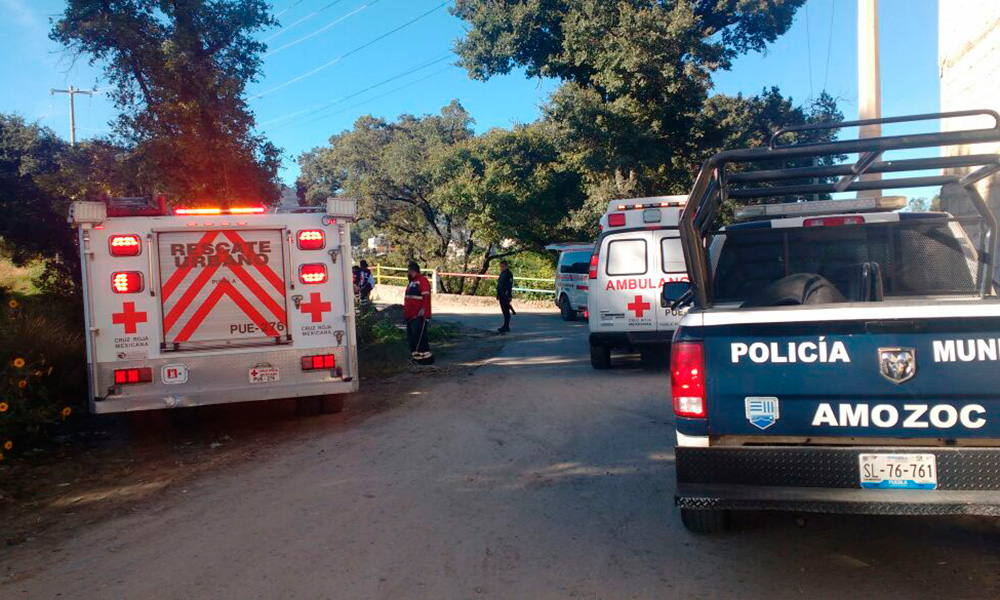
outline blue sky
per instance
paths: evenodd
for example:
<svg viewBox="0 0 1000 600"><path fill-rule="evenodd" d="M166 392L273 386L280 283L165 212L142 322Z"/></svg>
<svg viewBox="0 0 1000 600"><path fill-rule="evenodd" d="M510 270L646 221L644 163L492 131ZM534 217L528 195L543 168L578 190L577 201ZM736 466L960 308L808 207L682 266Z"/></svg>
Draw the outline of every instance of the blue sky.
<svg viewBox="0 0 1000 600"><path fill-rule="evenodd" d="M264 133L286 152L281 176L290 184L298 171L293 158L303 151L325 143L330 135L348 128L359 115L370 114L392 118L402 113L421 114L435 112L456 97L475 118L477 131L533 120L556 82L525 78L521 72L483 82L471 81L460 68L449 66L452 41L463 34L463 23L438 7L440 0L275 0L271 2L285 30L275 29L262 34L273 53L265 58L262 81L248 85L250 104ZM753 94L773 84L801 103L825 89L840 100L846 117L856 116L856 0L809 0L790 30L765 53L738 58L731 71L716 75L716 92ZM68 100L64 95L50 96L50 87L104 87L99 69L69 58L47 36L50 17L63 11L63 0L0 0L0 38L5 60L1 61L0 112L17 112L48 125L64 138L69 136ZM936 111L939 104L937 53L937 0L880 0L883 103L884 116ZM105 96L77 97L78 138L104 135L115 112ZM383 39L356 49L429 11L433 11ZM324 111L306 114L327 105Z"/></svg>

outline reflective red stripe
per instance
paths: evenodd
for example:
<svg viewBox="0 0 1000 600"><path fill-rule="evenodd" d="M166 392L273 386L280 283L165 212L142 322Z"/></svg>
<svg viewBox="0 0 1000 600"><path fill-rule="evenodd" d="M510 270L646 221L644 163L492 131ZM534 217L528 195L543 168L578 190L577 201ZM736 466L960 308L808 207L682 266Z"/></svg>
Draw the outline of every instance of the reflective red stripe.
<svg viewBox="0 0 1000 600"><path fill-rule="evenodd" d="M256 264L255 262L254 266L272 285L278 292L284 294L285 285L281 278L266 264ZM245 241L234 231L224 231L225 236L236 245L240 247L240 251L247 256L251 256L253 254L247 246Z"/></svg>
<svg viewBox="0 0 1000 600"><path fill-rule="evenodd" d="M177 287L184 279L193 267L193 261L189 259L186 265L178 269L163 286L162 290L163 302L167 302L166 301ZM203 254L206 246L210 244L218 234L218 232L207 232L197 244L195 252L195 255Z"/></svg>

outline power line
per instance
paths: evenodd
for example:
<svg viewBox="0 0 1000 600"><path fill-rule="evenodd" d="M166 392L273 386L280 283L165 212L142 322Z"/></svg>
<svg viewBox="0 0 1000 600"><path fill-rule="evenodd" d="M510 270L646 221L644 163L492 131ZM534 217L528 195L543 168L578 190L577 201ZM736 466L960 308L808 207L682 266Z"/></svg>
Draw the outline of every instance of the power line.
<svg viewBox="0 0 1000 600"><path fill-rule="evenodd" d="M287 26L280 29L263 40L265 42L269 41L300 24L314 17L342 1L343 0L335 0L315 11L310 13Z"/></svg>
<svg viewBox="0 0 1000 600"><path fill-rule="evenodd" d="M315 108L299 110L265 122L260 125L267 125L295 117L307 117L323 111L329 108L396 80L439 63L453 56L452 52L448 51L444 55L435 58L369 86L321 106Z"/></svg>
<svg viewBox="0 0 1000 600"><path fill-rule="evenodd" d="M392 89L363 101L344 108L340 110L317 117L309 121L306 121L303 125L319 121L348 111L354 109L397 92L432 78L445 72L452 68L456 65L449 65L423 77L403 85Z"/></svg>
<svg viewBox="0 0 1000 600"><path fill-rule="evenodd" d="M374 44L407 27L442 8L452 0L445 0L444 2L399 26L353 49L331 60L324 64L301 75L269 89L256 95L257 98L261 98L283 88L298 82L325 69L358 52Z"/></svg>
<svg viewBox="0 0 1000 600"><path fill-rule="evenodd" d="M828 50L825 69L823 87L823 91L826 91L830 64L830 60L832 53L833 34L835 18L835 10L836 0L831 0L831 7L830 20L828 44Z"/></svg>
<svg viewBox="0 0 1000 600"><path fill-rule="evenodd" d="M381 0L373 0L336 19L332 22L318 30L296 39L265 54L265 58L321 34L341 22L352 16L361 12Z"/></svg>
<svg viewBox="0 0 1000 600"><path fill-rule="evenodd" d="M278 13L274 15L275 18L279 17L293 8L297 6L303 2L305 0L298 0Z"/></svg>

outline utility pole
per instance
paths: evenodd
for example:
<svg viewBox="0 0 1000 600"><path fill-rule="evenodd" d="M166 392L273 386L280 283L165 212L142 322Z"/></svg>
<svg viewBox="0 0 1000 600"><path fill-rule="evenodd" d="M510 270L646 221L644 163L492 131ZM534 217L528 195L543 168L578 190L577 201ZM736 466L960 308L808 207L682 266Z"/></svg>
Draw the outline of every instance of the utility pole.
<svg viewBox="0 0 1000 600"><path fill-rule="evenodd" d="M85 94L92 97L94 90L83 90L77 89L70 85L68 89L51 89L50 92L53 95L57 93L65 93L69 96L70 110L70 139L71 147L75 147L76 136L75 113L75 94Z"/></svg>
<svg viewBox="0 0 1000 600"><path fill-rule="evenodd" d="M881 118L881 95L878 8L878 0L858 0L858 88L859 120ZM881 125L875 124L860 127L859 138L881 137ZM864 181L881 180L881 174L863 174L859 180ZM878 190L857 193L859 197L877 197L881 195Z"/></svg>

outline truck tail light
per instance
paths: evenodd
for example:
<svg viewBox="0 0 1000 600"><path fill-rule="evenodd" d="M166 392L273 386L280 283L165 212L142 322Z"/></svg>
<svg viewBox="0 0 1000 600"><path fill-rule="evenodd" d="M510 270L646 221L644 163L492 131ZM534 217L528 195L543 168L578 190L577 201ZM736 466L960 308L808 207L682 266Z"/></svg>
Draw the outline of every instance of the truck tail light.
<svg viewBox="0 0 1000 600"><path fill-rule="evenodd" d="M608 213L608 225L611 227L615 227L624 226L626 223L626 217L624 213Z"/></svg>
<svg viewBox="0 0 1000 600"><path fill-rule="evenodd" d="M112 273L112 288L115 293L123 294L126 293L137 293L142 291L144 287L142 273L138 271L121 271Z"/></svg>
<svg viewBox="0 0 1000 600"><path fill-rule="evenodd" d="M130 234L126 235L114 235L109 238L110 255L118 257L138 256L141 252L141 242L138 235Z"/></svg>
<svg viewBox="0 0 1000 600"><path fill-rule="evenodd" d="M865 221L863 216L847 216L845 217L822 217L805 219L803 223L803 227L830 226L857 225L863 225Z"/></svg>
<svg viewBox="0 0 1000 600"><path fill-rule="evenodd" d="M594 252L591 256L588 275L588 280L596 280L597 278L599 255L596 248Z"/></svg>
<svg viewBox="0 0 1000 600"><path fill-rule="evenodd" d="M334 354L325 354L323 355L313 355L301 357L301 367L303 371L318 370L328 370L336 368L336 360Z"/></svg>
<svg viewBox="0 0 1000 600"><path fill-rule="evenodd" d="M131 384L148 383L152 382L152 369L150 367L117 369L114 372L114 381L116 385L124 385Z"/></svg>
<svg viewBox="0 0 1000 600"><path fill-rule="evenodd" d="M327 272L326 265L322 263L312 263L308 264L304 264L299 267L299 278L302 284L321 284L327 282Z"/></svg>
<svg viewBox="0 0 1000 600"><path fill-rule="evenodd" d="M707 414L706 410L704 349L702 343L690 342L680 342L672 345L671 352L671 390L673 401L673 408L676 416L688 418L705 418Z"/></svg>
<svg viewBox="0 0 1000 600"><path fill-rule="evenodd" d="M325 248L325 236L322 230L303 230L298 232L297 237L297 245L300 250L319 250Z"/></svg>

